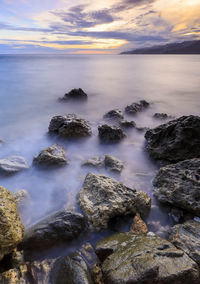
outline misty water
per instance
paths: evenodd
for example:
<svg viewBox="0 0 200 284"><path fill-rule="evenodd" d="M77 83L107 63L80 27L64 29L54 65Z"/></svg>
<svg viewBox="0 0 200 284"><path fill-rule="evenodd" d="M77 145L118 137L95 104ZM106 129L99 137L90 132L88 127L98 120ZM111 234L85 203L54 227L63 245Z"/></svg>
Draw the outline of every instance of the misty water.
<svg viewBox="0 0 200 284"><path fill-rule="evenodd" d="M31 198L25 211L20 214L26 227L32 224L44 216L63 207L80 211L77 203L76 196L82 185L86 174L90 171L96 173L109 175L133 188L145 191L153 198L153 204L151 212L146 221L150 229L159 233L166 231L172 223L168 214L169 209L158 204L153 196L152 185L152 180L156 173L158 167L149 157L145 149L144 131L133 129L127 130L127 137L122 142L112 145L101 144L98 138L98 125L104 123L103 117L104 113L114 108L124 110L125 106L141 99L146 100L152 104L147 110L135 116L124 116L130 120L134 120L138 127L154 127L164 122L152 117L155 112L163 112L175 117L191 114L199 115L200 105L200 56L166 55L129 55L125 56L113 55L13 55L0 55L0 139L4 141L0 148L0 159L12 155L20 155L26 158L30 165L30 169L13 176L0 177L0 185L5 187L14 192L25 188L29 193ZM47 136L48 126L51 118L56 115L64 115L74 113L90 121L92 127L93 135L87 139L66 141ZM66 148L69 165L55 170L42 170L31 166L33 158L43 149L55 143L55 141ZM123 218L114 226L105 232L93 234L87 233L74 242L44 253L43 256L53 256L66 253L88 240L94 244L100 238L115 231L126 231L131 221L129 218ZM105 170L96 170L91 168L81 167L81 163L88 158L108 153L124 161L125 167L120 175L114 174ZM73 88L82 88L89 96L87 103L62 103L57 100Z"/></svg>

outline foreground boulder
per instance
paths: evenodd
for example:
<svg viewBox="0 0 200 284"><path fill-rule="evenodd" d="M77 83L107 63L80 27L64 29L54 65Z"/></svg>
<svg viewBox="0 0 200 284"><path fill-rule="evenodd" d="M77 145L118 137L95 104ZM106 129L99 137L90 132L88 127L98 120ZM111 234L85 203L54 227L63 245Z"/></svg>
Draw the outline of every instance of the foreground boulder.
<svg viewBox="0 0 200 284"><path fill-rule="evenodd" d="M102 175L96 175L92 173L88 173L86 177L82 188L79 193L78 199L80 206L83 211L92 230L100 230L108 227L108 223L110 219L120 215L126 215L131 214L135 215L137 211L143 216L147 215L150 209L151 205L151 200L149 196L144 192L139 192L134 189L126 187L125 185L109 177Z"/></svg>
<svg viewBox="0 0 200 284"><path fill-rule="evenodd" d="M19 156L12 156L2 159L0 159L0 173L3 174L13 174L17 173L21 171L29 168L29 166L27 162L23 157Z"/></svg>
<svg viewBox="0 0 200 284"><path fill-rule="evenodd" d="M190 220L182 224L178 224L173 227L169 230L169 240L178 248L182 250L200 266L200 249L199 251L200 245L200 223L194 220Z"/></svg>
<svg viewBox="0 0 200 284"><path fill-rule="evenodd" d="M123 115L122 111L118 109L114 109L110 111L105 114L104 117L106 119L122 119L124 118Z"/></svg>
<svg viewBox="0 0 200 284"><path fill-rule="evenodd" d="M84 218L81 214L64 210L55 213L43 219L27 229L25 232L25 234L21 248L26 249L36 249L40 248L44 249L52 246L56 243L60 242L64 242L72 240L79 236L85 229L85 223Z"/></svg>
<svg viewBox="0 0 200 284"><path fill-rule="evenodd" d="M10 253L22 240L24 232L24 227L20 219L15 199L11 192L6 189L2 187L0 187L0 260L5 256L3 255Z"/></svg>
<svg viewBox="0 0 200 284"><path fill-rule="evenodd" d="M99 133L99 137L101 141L106 143L111 142L118 142L122 140L122 139L126 137L126 135L122 129L116 126L110 126L106 124L99 126L98 129Z"/></svg>
<svg viewBox="0 0 200 284"><path fill-rule="evenodd" d="M148 108L150 104L145 100L140 100L139 102L133 103L130 105L126 106L125 111L127 113L133 115L144 110L144 109Z"/></svg>
<svg viewBox="0 0 200 284"><path fill-rule="evenodd" d="M87 120L78 117L74 114L69 114L65 116L55 116L51 119L49 127L49 133L51 134L55 134L63 138L78 138L90 136L92 133L91 128Z"/></svg>
<svg viewBox="0 0 200 284"><path fill-rule="evenodd" d="M105 238L96 244L96 253L103 262L102 266L102 270L107 283L118 284L126 284L130 283L139 284L143 283L148 284L167 284L171 283L178 284L183 284L199 283L199 272L197 264L184 253L183 251L179 250L169 242L159 237L152 233L150 233L143 235L135 235L131 233L121 233Z"/></svg>
<svg viewBox="0 0 200 284"><path fill-rule="evenodd" d="M155 194L159 201L165 203L184 209L200 217L200 170L199 172L200 166L200 159L190 159L192 160L187 160L174 164L166 166L161 168L156 176L153 181Z"/></svg>
<svg viewBox="0 0 200 284"><path fill-rule="evenodd" d="M66 156L66 152L64 148L56 144L43 150L33 159L33 163L38 166L62 166L67 164L68 162Z"/></svg>
<svg viewBox="0 0 200 284"><path fill-rule="evenodd" d="M200 157L200 117L191 115L189 116L184 116L157 127L153 129L148 130L145 135L147 142L147 149L150 155L155 159L167 161L168 163L173 162L177 162L183 160Z"/></svg>
<svg viewBox="0 0 200 284"><path fill-rule="evenodd" d="M88 95L80 88L76 89L73 89L69 92L64 95L64 97L59 99L61 101L86 101L88 99Z"/></svg>

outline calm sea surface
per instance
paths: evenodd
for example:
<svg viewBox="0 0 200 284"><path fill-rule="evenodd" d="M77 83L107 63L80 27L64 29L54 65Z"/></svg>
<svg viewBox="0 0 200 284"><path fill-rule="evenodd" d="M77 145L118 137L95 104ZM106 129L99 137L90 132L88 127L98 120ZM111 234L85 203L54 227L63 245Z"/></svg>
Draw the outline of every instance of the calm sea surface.
<svg viewBox="0 0 200 284"><path fill-rule="evenodd" d="M163 122L152 118L154 112L164 112L175 117L191 114L200 115L200 56L164 55L145 55L108 56L40 55L0 55L0 139L5 142L0 148L0 159L12 155L23 155L31 166L33 157L41 150L53 144L55 140L47 135L48 126L52 116L74 113L89 120L94 134L91 138L81 141L59 142L67 149L67 156L70 161L69 165L58 170L44 171L31 167L29 170L11 177L0 177L0 184L14 192L20 189L26 189L32 198L26 211L22 213L23 222L28 226L45 215L66 205L69 209L73 208L79 210L76 200L76 195L80 188L88 171L109 175L123 182L127 185L148 192L152 197L152 180L157 170L157 166L150 160L145 150L144 132L140 132L134 129L127 132L128 137L121 143L113 145L103 145L99 143L97 128L102 122L104 113L114 108L124 109L127 104L143 99L151 102L151 106L148 110L133 117L125 117L135 121L139 127L153 127ZM114 175L103 170L88 169L80 166L84 159L108 153L115 156L124 161L125 168L120 175ZM171 223L167 208L162 207L153 199L153 206L147 221L150 229L162 235ZM71 89L80 87L90 96L88 102L83 104L60 103L58 99ZM123 219L112 231L127 230L130 220ZM93 234L85 236L83 241L89 240L95 243L103 234ZM56 250L52 254L61 253ZM73 247L79 245L75 243Z"/></svg>

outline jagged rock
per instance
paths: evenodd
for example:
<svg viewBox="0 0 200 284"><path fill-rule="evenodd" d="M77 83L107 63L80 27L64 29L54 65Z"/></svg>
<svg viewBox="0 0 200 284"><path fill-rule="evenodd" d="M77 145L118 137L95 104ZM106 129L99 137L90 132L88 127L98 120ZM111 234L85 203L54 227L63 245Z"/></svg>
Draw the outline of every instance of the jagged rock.
<svg viewBox="0 0 200 284"><path fill-rule="evenodd" d="M110 155L105 155L104 163L106 168L107 169L111 171L117 172L121 172L124 166L123 162L116 158Z"/></svg>
<svg viewBox="0 0 200 284"><path fill-rule="evenodd" d="M63 210L52 214L43 219L27 229L24 236L23 243L19 246L23 249L40 249L40 248L44 249L53 246L57 242L64 242L72 240L76 238L84 231L85 227L85 221L83 216L79 213Z"/></svg>
<svg viewBox="0 0 200 284"><path fill-rule="evenodd" d="M109 142L118 142L124 138L126 137L126 135L121 128L120 128L116 126L110 126L106 124L99 126L98 129L99 133L99 137L101 141L106 143Z"/></svg>
<svg viewBox="0 0 200 284"><path fill-rule="evenodd" d="M169 163L177 162L183 160L200 157L200 117L191 115L189 116L184 116L161 125L153 129L148 130L145 135L147 142L147 149L151 157L155 158L153 159L163 160Z"/></svg>
<svg viewBox="0 0 200 284"><path fill-rule="evenodd" d="M147 101L143 100L138 101L140 102L133 103L130 105L126 106L125 111L127 113L133 115L137 113L142 111L148 107L149 107L150 104Z"/></svg>
<svg viewBox="0 0 200 284"><path fill-rule="evenodd" d="M120 122L120 126L126 128L135 128L136 127L136 123L133 121L121 120Z"/></svg>
<svg viewBox="0 0 200 284"><path fill-rule="evenodd" d="M147 233L148 231L147 225L146 224L142 219L140 216L141 215L137 213L134 218L133 221L133 222L130 228L130 232L131 232L136 235L143 234Z"/></svg>
<svg viewBox="0 0 200 284"><path fill-rule="evenodd" d="M80 88L76 89L73 89L69 92L64 95L64 97L59 99L61 101L73 101L71 100L86 101L88 99L88 95Z"/></svg>
<svg viewBox="0 0 200 284"><path fill-rule="evenodd" d="M171 228L170 227L169 234L169 240L178 248L182 250L200 266L200 249L199 251L200 245L200 223L194 220L190 220L182 224L178 224Z"/></svg>
<svg viewBox="0 0 200 284"><path fill-rule="evenodd" d="M0 261L4 256L5 254L9 254L21 241L23 237L24 231L24 227L20 219L15 199L11 192L6 189L2 187L0 187Z"/></svg>
<svg viewBox="0 0 200 284"><path fill-rule="evenodd" d="M101 157L94 157L90 158L82 163L82 166L88 166L98 168L102 168L104 165L104 156L99 156Z"/></svg>
<svg viewBox="0 0 200 284"><path fill-rule="evenodd" d="M123 115L122 111L118 109L114 109L108 112L104 115L104 118L109 119L122 119L124 118Z"/></svg>
<svg viewBox="0 0 200 284"><path fill-rule="evenodd" d="M12 156L2 159L0 159L0 173L5 174L14 174L21 171L29 168L29 166L27 162L23 157L19 156Z"/></svg>
<svg viewBox="0 0 200 284"><path fill-rule="evenodd" d="M64 148L56 144L43 150L33 159L33 163L38 166L62 166L67 164L68 162L66 156L66 152Z"/></svg>
<svg viewBox="0 0 200 284"><path fill-rule="evenodd" d="M199 270L197 264L191 259L183 251L179 250L169 242L159 237L152 233L141 235L135 235L131 233L120 233L103 239L96 244L96 253L103 262L102 266L102 270L107 283L118 284L118 283L125 284L131 283L138 284L144 283L147 284L167 284L171 283L182 284L199 283Z"/></svg>
<svg viewBox="0 0 200 284"><path fill-rule="evenodd" d="M196 216L200 216L200 197L199 193L200 189L200 159L190 159L192 160L187 160L174 164L165 166L160 169L153 181L154 186L156 187L154 190L156 196L160 202L166 203L186 210L196 215Z"/></svg>
<svg viewBox="0 0 200 284"><path fill-rule="evenodd" d="M165 113L155 113L153 116L153 118L160 119L164 119L171 118L173 117L169 116Z"/></svg>
<svg viewBox="0 0 200 284"><path fill-rule="evenodd" d="M78 199L80 206L83 211L92 230L99 230L107 228L109 220L114 217L121 215L136 214L137 211L143 216L147 215L150 209L151 205L151 200L149 196L144 192L139 192L134 189L128 188L123 184L109 177L102 175L97 175L90 173L88 173L85 179L83 186L78 195Z"/></svg>
<svg viewBox="0 0 200 284"><path fill-rule="evenodd" d="M55 116L51 119L49 127L49 133L51 134L55 134L61 137L66 138L79 138L84 137L91 136L92 133L91 128L87 120L78 117L74 114L69 114L65 116Z"/></svg>

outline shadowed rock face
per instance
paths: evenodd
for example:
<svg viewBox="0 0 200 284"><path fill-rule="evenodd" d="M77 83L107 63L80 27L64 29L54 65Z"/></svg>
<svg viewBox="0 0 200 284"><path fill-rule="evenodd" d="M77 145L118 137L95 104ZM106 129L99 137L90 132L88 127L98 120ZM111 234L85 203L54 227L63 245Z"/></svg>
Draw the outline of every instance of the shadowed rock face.
<svg viewBox="0 0 200 284"><path fill-rule="evenodd" d="M2 159L0 159L0 174L4 174L11 175L21 171L29 168L29 166L27 162L23 157L19 156L12 156Z"/></svg>
<svg viewBox="0 0 200 284"><path fill-rule="evenodd" d="M174 164L163 167L159 170L156 176L153 181L155 194L159 201L165 203L184 209L200 217L200 193L199 195L200 189L200 159L190 159L192 160L187 160Z"/></svg>
<svg viewBox="0 0 200 284"><path fill-rule="evenodd" d="M86 101L88 99L88 95L80 88L76 89L73 89L69 92L64 95L64 97L59 99L61 101L65 101L63 102L70 101Z"/></svg>
<svg viewBox="0 0 200 284"><path fill-rule="evenodd" d="M145 100L141 100L141 101L134 103L133 103L130 105L126 106L125 111L125 112L129 114L134 115L137 113L142 111L148 107L149 107L150 104L146 101Z"/></svg>
<svg viewBox="0 0 200 284"><path fill-rule="evenodd" d="M189 116L184 116L157 127L153 129L148 130L145 135L147 142L147 149L151 157L155 158L153 159L163 160L169 163L177 162L182 160L200 157L200 117L191 115Z"/></svg>
<svg viewBox="0 0 200 284"><path fill-rule="evenodd" d="M69 114L65 116L56 116L51 119L49 127L49 133L51 134L55 134L63 138L78 138L90 136L92 133L91 128L87 120L78 117L74 114Z"/></svg>
<svg viewBox="0 0 200 284"><path fill-rule="evenodd" d="M179 250L169 242L151 233L144 235L139 235L137 236L131 233L121 233L102 239L96 246L96 253L103 262L102 266L102 270L107 283L118 284L118 283L125 284L131 283L138 284L144 283L147 284L168 284L170 283L183 284L199 283L199 272L197 264L184 253L183 251Z"/></svg>
<svg viewBox="0 0 200 284"><path fill-rule="evenodd" d="M102 229L107 228L109 220L114 217L121 215L136 214L137 211L143 216L148 214L151 206L151 200L149 196L144 192L138 192L134 189L129 188L115 180L109 177L102 175L97 175L90 173L86 176L83 186L78 195L78 199L80 206L84 213L91 229L98 231Z"/></svg>
<svg viewBox="0 0 200 284"><path fill-rule="evenodd" d="M122 140L122 139L126 137L126 135L122 129L118 127L114 126L110 126L106 124L99 126L98 129L99 133L99 137L101 141L106 143L113 142L118 142Z"/></svg>

